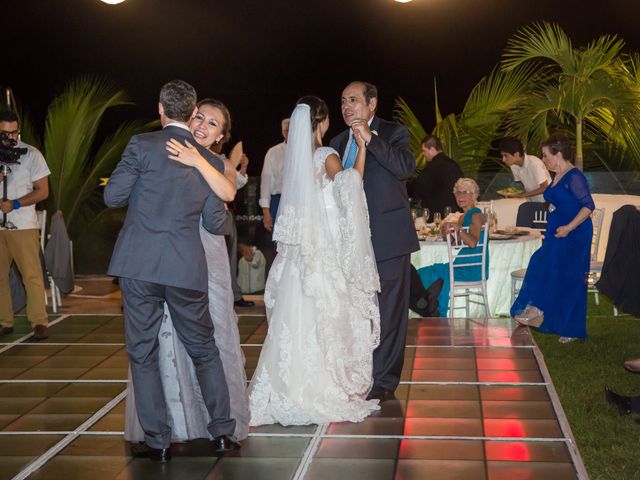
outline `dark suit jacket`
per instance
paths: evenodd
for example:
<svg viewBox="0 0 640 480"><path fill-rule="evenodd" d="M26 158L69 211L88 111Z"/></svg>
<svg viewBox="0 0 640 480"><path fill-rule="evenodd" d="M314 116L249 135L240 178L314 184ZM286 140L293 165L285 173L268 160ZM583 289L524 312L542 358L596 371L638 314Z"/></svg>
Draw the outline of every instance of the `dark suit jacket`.
<svg viewBox="0 0 640 480"><path fill-rule="evenodd" d="M373 246L377 263L386 260L408 254L419 249L417 238L411 215L406 188L406 180L415 170L415 159L408 147L409 135L404 126L375 117L374 116L370 128L378 133L373 135L368 145L363 180L369 211ZM345 153L350 131L346 130L331 140L330 145L342 157Z"/></svg>
<svg viewBox="0 0 640 480"><path fill-rule="evenodd" d="M439 153L427 164L415 181L413 187L413 196L421 201L422 207L431 209L431 215L436 212L444 213L444 207L449 206L453 212L459 210L453 191L453 187L458 179L464 176L460 167L455 161L448 157L443 153Z"/></svg>
<svg viewBox="0 0 640 480"><path fill-rule="evenodd" d="M132 137L109 181L104 191L104 201L108 207L121 207L129 205L124 224L116 243L108 271L109 275L140 280L188 289L207 292L207 270L203 247L199 235L199 223L202 215L203 227L214 233L226 219L224 204L213 192L197 170L169 159L165 146L167 139L174 138L182 142L186 139L220 172L224 168L222 160L196 143L189 131L175 126L168 126L162 130Z"/></svg>

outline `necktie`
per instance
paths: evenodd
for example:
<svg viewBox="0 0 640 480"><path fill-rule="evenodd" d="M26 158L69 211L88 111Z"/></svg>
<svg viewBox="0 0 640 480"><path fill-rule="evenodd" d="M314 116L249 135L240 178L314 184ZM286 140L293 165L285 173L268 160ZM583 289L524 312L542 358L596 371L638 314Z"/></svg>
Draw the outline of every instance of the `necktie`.
<svg viewBox="0 0 640 480"><path fill-rule="evenodd" d="M357 143L354 138L352 138L343 167L346 169L351 168L354 166L358 149Z"/></svg>

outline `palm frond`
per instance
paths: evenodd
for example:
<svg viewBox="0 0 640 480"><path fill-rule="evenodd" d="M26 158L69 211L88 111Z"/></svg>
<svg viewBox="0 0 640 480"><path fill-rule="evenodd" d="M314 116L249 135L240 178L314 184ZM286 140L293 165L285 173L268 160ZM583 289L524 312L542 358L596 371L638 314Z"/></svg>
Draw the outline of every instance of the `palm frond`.
<svg viewBox="0 0 640 480"><path fill-rule="evenodd" d="M547 60L562 66L570 72L575 64L575 58L571 40L561 28L555 23L542 22L523 27L509 40L503 54L502 65L505 70L511 70L523 64L536 60Z"/></svg>
<svg viewBox="0 0 640 480"><path fill-rule="evenodd" d="M419 171L422 164L423 165L425 160L421 150L421 145L422 139L426 136L426 132L422 124L406 102L401 98L396 99L393 111L393 118L398 122L406 127L409 133L409 147L416 159Z"/></svg>
<svg viewBox="0 0 640 480"><path fill-rule="evenodd" d="M106 81L91 77L83 77L71 82L59 96L55 98L49 108L46 120L44 150L51 171L50 182L51 190L50 203L54 210L60 209L67 212L82 181L82 176L89 160L98 127L106 110L112 107L129 104L123 91L117 90Z"/></svg>

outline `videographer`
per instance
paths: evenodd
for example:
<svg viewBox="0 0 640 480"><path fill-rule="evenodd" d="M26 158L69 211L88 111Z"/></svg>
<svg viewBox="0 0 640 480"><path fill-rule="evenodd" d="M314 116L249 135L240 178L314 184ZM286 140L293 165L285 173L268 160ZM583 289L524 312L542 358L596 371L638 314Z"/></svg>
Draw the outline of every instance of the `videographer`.
<svg viewBox="0 0 640 480"><path fill-rule="evenodd" d="M40 257L39 227L35 210L35 204L46 199L49 193L48 177L50 172L43 156L36 148L26 144L19 139L20 130L18 117L12 111L1 111L0 116L0 141L2 145L0 152L0 166L6 167L1 171L7 171L7 200L0 200L0 219L5 213L7 222L4 228L0 229L0 336L13 332L13 312L10 292L9 277L11 262L15 262L22 276L27 296L27 316L33 327L33 340L42 340L47 338L47 330L48 318L45 306L45 293L43 275ZM4 198L4 174L0 173L0 198ZM22 153L19 148L26 149L26 153L19 156L16 163L16 155L6 154L12 150L17 154Z"/></svg>

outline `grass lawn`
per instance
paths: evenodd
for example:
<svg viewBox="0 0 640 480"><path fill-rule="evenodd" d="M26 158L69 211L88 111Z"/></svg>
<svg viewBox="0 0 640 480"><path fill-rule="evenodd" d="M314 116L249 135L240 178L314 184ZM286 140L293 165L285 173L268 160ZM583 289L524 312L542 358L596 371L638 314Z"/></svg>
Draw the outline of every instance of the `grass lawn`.
<svg viewBox="0 0 640 480"><path fill-rule="evenodd" d="M605 401L604 386L609 385L618 393L629 395L640 395L640 376L629 373L621 366L624 360L640 357L640 319L627 315L614 317L611 304L601 294L599 306L595 305L593 294L589 294L588 307L588 339L563 345L558 343L556 335L534 333L534 337L543 354L591 480L621 480L640 479L640 456L638 452L640 440L640 424L634 422L638 415L620 416L615 408Z"/></svg>

